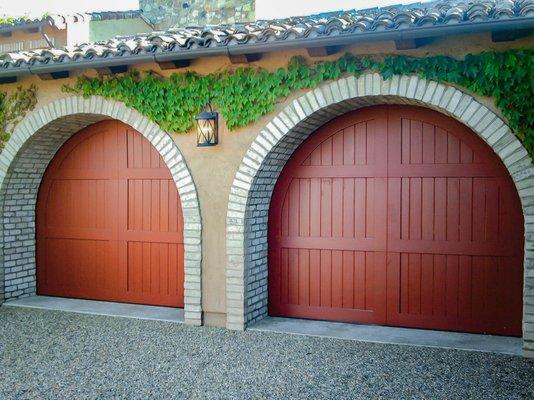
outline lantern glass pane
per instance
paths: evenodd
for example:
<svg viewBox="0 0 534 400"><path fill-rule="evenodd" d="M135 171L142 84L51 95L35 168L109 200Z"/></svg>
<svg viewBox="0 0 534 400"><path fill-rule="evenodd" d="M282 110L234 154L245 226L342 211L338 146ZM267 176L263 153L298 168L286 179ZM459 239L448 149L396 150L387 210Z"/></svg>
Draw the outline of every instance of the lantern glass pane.
<svg viewBox="0 0 534 400"><path fill-rule="evenodd" d="M205 119L201 119L197 121L198 125L198 143L200 144L204 144L211 143L213 139L213 135L214 129L213 120Z"/></svg>
<svg viewBox="0 0 534 400"><path fill-rule="evenodd" d="M218 119L218 115L216 112L208 111L203 111L195 118L197 122L197 146L215 146L218 142L218 128L217 124Z"/></svg>

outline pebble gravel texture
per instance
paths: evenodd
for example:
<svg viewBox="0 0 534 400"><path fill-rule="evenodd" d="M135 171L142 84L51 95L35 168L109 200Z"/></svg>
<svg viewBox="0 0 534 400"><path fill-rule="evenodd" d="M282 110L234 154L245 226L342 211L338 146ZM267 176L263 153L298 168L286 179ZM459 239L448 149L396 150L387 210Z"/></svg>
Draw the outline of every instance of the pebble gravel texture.
<svg viewBox="0 0 534 400"><path fill-rule="evenodd" d="M342 340L259 332L234 332L216 328L199 328L171 323L17 308L1 307L0 312L0 399L96 399L120 398L135 399L265 399L366 399L373 398L396 399L534 399L534 363L520 357L492 354L417 347L364 343Z"/></svg>

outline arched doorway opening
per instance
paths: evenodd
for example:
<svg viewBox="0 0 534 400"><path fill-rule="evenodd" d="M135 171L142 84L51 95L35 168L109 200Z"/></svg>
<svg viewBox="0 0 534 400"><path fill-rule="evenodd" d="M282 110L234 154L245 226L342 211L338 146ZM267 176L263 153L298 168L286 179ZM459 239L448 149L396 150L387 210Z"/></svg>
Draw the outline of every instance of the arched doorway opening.
<svg viewBox="0 0 534 400"><path fill-rule="evenodd" d="M170 135L150 120L122 103L97 96L86 97L70 96L48 103L30 113L16 126L10 139L0 155L0 235L2 242L0 249L0 302L36 294L36 208L38 191L44 174L52 159L66 141L82 129L97 122L112 119L126 124L145 138L162 158L178 191L183 218L184 264L183 302L185 323L193 325L202 325L201 274L201 263L202 257L201 238L202 224L196 187L184 157Z"/></svg>
<svg viewBox="0 0 534 400"><path fill-rule="evenodd" d="M105 120L89 126L74 135L59 149L44 174L37 200L36 227L37 293L47 295L179 307L183 307L184 269L183 219L179 195L171 174L160 154L141 134L122 122L114 120Z"/></svg>
<svg viewBox="0 0 534 400"><path fill-rule="evenodd" d="M521 204L513 182L506 168L490 147L468 128L454 119L425 108L411 106L385 105L361 109L334 119L317 130L292 154L277 180L269 207L268 260L269 315L424 328L521 336L524 232Z"/></svg>

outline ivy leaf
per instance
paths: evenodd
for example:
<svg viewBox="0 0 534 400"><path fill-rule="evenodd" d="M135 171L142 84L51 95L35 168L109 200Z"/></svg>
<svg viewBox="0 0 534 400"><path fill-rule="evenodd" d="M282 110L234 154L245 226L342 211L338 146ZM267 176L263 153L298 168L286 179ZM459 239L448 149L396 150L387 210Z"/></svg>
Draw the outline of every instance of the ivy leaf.
<svg viewBox="0 0 534 400"><path fill-rule="evenodd" d="M293 92L315 86L326 80L337 79L343 74L359 76L364 69L378 71L384 79L389 79L394 75L405 75L416 74L426 79L452 83L463 87L479 95L493 98L511 127L532 157L534 153L534 74L534 49L524 49L501 52L485 52L467 55L461 60L446 56L434 56L421 58L393 55L381 58L357 57L351 54L345 54L336 61L324 61L309 65L303 57L293 57L285 68L279 68L274 71L251 67L232 69L206 75L201 75L194 72L174 73L168 78L161 78L152 71L143 72L133 71L123 75L104 78L88 78L80 75L73 86L64 86L64 92L79 94L83 96L98 95L123 101L169 131L188 132L194 125L194 116L209 102L215 105L231 130L255 121L273 110L276 103ZM0 146L6 139L6 121L14 121L8 103L6 95L0 92ZM17 105L22 111L32 108L32 102L21 98Z"/></svg>

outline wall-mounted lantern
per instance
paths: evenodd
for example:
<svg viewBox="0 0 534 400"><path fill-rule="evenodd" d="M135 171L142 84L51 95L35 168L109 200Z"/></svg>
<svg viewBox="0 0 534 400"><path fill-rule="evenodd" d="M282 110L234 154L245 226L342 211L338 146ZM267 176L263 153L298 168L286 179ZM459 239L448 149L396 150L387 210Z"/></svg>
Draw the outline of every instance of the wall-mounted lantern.
<svg viewBox="0 0 534 400"><path fill-rule="evenodd" d="M217 145L218 141L218 113L211 110L211 106L208 105L202 112L195 117L197 124L197 147L213 146Z"/></svg>

